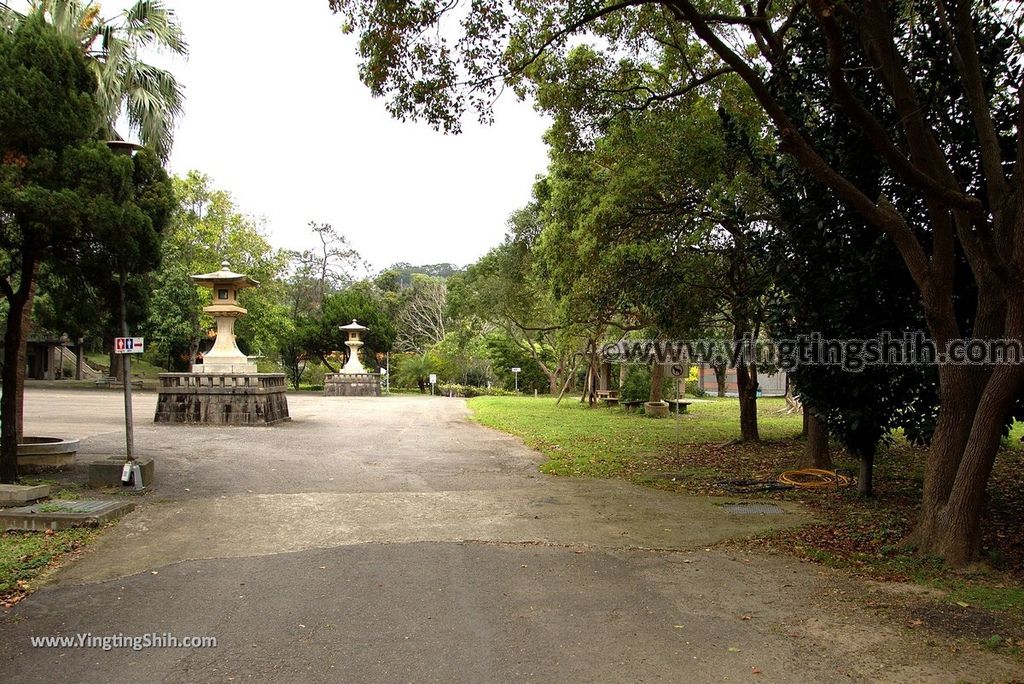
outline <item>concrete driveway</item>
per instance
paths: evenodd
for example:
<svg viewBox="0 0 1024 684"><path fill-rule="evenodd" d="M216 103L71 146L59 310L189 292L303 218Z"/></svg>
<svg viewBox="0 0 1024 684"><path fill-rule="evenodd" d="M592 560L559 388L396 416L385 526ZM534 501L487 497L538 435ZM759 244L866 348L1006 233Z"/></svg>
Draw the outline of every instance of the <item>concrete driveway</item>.
<svg viewBox="0 0 1024 684"><path fill-rule="evenodd" d="M778 516L735 516L710 499L669 494L619 482L554 478L537 473L540 456L515 439L471 423L462 400L408 396L373 399L290 396L292 423L272 428L153 426L154 394L136 396L137 449L157 460L157 486L130 515L46 586L0 618L0 670L13 681L186 682L259 680L384 682L595 681L807 681L841 676L857 681L945 681L1011 673L1005 661L984 655L953 658L862 607L868 586L847 576L784 558L709 548L721 540L807 519L795 506ZM81 463L123 451L119 394L112 392L32 390L27 397L26 432L82 439ZM45 635L139 635L216 636L217 648L88 649L32 647L30 637Z"/></svg>

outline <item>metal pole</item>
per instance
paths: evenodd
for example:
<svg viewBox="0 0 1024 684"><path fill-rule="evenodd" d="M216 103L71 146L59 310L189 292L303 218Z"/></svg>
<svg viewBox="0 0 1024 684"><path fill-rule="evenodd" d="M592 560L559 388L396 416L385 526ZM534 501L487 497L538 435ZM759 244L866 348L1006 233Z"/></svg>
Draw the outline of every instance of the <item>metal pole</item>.
<svg viewBox="0 0 1024 684"><path fill-rule="evenodd" d="M678 376L675 381L676 387L676 428L675 451L676 463L679 459L681 433L680 407L680 382Z"/></svg>
<svg viewBox="0 0 1024 684"><path fill-rule="evenodd" d="M133 417L132 406L131 371L130 354L122 354L124 376L123 380L125 419L126 453L128 462L134 461ZM122 271L119 277L120 292L121 328L122 336L127 338L129 333L126 317L126 274Z"/></svg>
<svg viewBox="0 0 1024 684"><path fill-rule="evenodd" d="M518 373L514 373L515 383L515 393L518 394Z"/></svg>

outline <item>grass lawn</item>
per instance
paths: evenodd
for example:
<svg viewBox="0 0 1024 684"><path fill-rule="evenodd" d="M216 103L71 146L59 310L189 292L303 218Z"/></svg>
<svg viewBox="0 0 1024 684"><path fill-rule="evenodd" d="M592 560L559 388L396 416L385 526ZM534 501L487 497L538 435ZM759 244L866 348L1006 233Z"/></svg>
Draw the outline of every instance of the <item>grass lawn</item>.
<svg viewBox="0 0 1024 684"><path fill-rule="evenodd" d="M550 460L541 467L543 471L560 475L617 476L652 462L667 449L673 449L678 436L680 444L728 443L739 436L738 412L736 399L716 399L694 402L678 420L658 420L617 408L598 406L591 408L579 402L578 398L566 397L557 407L553 398L507 397L478 397L470 400L475 420L485 425L523 438L527 445L544 453ZM769 398L759 401L759 427L762 438L770 441L791 440L800 435L802 421L800 414L785 414L785 402L780 398Z"/></svg>
<svg viewBox="0 0 1024 684"><path fill-rule="evenodd" d="M0 534L0 606L5 607L12 605L23 598L32 587L33 582L48 570L58 565L66 557L82 549L100 530L90 528L78 528L60 531L50 534L39 532L7 532Z"/></svg>
<svg viewBox="0 0 1024 684"><path fill-rule="evenodd" d="M758 415L762 443L739 444L738 400L730 398L694 402L680 418L659 420L603 406L591 408L568 396L558 406L552 398L509 397L480 397L468 400L476 422L521 437L525 443L548 457L540 470L557 475L624 478L641 485L672 491L736 498L741 495L727 489L731 480L752 479L774 482L780 472L793 468L803 447L801 415L786 413L782 398L760 399ZM983 544L986 566L959 573L944 568L936 559L919 556L906 541L915 519L922 483L924 451L896 438L876 456L875 480L876 498L867 502L857 497L855 489L764 492L754 494L802 501L816 512L821 521L803 528L742 542L787 551L803 558L884 579L913 580L948 591L948 600L1024 615L1024 540L1020 527L1024 505L1024 452L1019 441L1024 427L1017 424L999 457L989 490L991 504ZM833 459L838 470L855 475L859 464L833 443Z"/></svg>
<svg viewBox="0 0 1024 684"><path fill-rule="evenodd" d="M144 379L156 379L160 373L166 372L166 369L154 365L142 359L140 354L132 355L131 366L131 372L133 377L140 377ZM98 352L86 353L86 362L93 368L109 374L109 357L106 353Z"/></svg>

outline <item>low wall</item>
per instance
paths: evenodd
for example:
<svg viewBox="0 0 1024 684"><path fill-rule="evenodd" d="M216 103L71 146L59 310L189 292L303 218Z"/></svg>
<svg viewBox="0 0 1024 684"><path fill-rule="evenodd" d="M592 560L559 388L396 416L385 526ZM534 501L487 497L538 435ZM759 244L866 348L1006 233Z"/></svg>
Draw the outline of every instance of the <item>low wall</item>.
<svg viewBox="0 0 1024 684"><path fill-rule="evenodd" d="M159 376L160 384L154 422L174 424L259 425L272 425L289 420L285 375L280 373L245 374L241 373L164 373Z"/></svg>
<svg viewBox="0 0 1024 684"><path fill-rule="evenodd" d="M324 391L324 396L381 396L381 375L377 373L332 373L325 376Z"/></svg>

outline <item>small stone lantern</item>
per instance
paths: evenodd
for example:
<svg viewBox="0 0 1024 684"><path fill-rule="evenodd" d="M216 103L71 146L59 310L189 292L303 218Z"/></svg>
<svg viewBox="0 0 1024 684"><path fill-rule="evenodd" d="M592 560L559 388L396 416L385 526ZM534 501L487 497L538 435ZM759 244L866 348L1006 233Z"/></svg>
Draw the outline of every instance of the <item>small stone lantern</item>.
<svg viewBox="0 0 1024 684"><path fill-rule="evenodd" d="M353 319L351 324L340 326L340 330L346 333L346 339L345 344L348 348L349 352L348 360L341 370L341 373L348 374L367 374L366 370L362 365L359 359L358 354L359 349L363 346L362 335L369 329L357 323L356 319Z"/></svg>
<svg viewBox="0 0 1024 684"><path fill-rule="evenodd" d="M257 287L259 283L245 275L230 271L229 261L223 261L219 271L191 276L196 283L213 289L213 304L204 308L204 312L211 314L215 319L217 330L215 342L211 350L204 355L204 362L193 367L194 373L257 373L257 368L238 348L234 333L235 321L246 314L247 310L239 305L237 298L239 291L246 288Z"/></svg>

